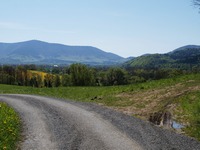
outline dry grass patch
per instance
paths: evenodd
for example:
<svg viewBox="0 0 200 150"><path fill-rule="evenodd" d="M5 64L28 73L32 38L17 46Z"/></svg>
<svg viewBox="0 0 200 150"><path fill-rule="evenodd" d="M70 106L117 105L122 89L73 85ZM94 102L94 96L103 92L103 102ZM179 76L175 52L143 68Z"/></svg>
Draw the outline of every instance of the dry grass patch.
<svg viewBox="0 0 200 150"><path fill-rule="evenodd" d="M116 95L116 97L122 99L121 101L117 101L117 107L112 107L115 109L123 112L124 113L131 115L139 116L139 117L144 119L148 119L149 115L152 113L164 110L168 110L172 112L177 109L177 104L174 103L174 100L179 97L187 93L200 90L200 86L185 86L185 84L180 84L180 83L173 86L170 86L166 87L140 91L132 92L126 92ZM193 82L192 80L187 82Z"/></svg>

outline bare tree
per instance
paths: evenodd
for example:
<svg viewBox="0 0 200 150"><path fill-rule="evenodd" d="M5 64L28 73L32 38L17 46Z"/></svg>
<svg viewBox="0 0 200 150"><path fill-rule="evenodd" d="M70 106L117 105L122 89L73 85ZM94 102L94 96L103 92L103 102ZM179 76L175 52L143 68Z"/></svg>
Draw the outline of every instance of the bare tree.
<svg viewBox="0 0 200 150"><path fill-rule="evenodd" d="M193 0L194 5L200 9L200 0Z"/></svg>

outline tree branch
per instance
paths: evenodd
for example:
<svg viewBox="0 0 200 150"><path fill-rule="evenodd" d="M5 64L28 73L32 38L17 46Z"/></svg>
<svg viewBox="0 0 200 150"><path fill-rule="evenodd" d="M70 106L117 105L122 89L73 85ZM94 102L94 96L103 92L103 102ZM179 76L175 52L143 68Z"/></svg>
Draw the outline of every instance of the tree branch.
<svg viewBox="0 0 200 150"><path fill-rule="evenodd" d="M200 5L200 0L193 0L194 5L199 7Z"/></svg>

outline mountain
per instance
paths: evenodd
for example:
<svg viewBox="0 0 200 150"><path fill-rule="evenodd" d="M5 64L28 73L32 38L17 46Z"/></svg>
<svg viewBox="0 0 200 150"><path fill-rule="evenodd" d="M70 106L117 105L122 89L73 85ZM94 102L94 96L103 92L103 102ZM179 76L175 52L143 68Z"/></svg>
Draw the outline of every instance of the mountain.
<svg viewBox="0 0 200 150"><path fill-rule="evenodd" d="M196 45L187 45L176 49L171 52L168 53L172 53L178 51L190 49L196 49L200 48L200 46Z"/></svg>
<svg viewBox="0 0 200 150"><path fill-rule="evenodd" d="M194 45L187 45L174 50L168 53L164 54L150 54L141 56L133 59L124 63L123 64L124 67L143 68L175 68L184 69L195 66L200 66L200 46Z"/></svg>
<svg viewBox="0 0 200 150"><path fill-rule="evenodd" d="M81 63L93 65L109 65L123 62L128 60L115 54L106 52L97 48L90 46L70 46L59 44L53 43L49 43L41 41L35 40L30 40L32 41L28 41L16 43L0 43L0 63L7 64L58 64L62 64Z"/></svg>

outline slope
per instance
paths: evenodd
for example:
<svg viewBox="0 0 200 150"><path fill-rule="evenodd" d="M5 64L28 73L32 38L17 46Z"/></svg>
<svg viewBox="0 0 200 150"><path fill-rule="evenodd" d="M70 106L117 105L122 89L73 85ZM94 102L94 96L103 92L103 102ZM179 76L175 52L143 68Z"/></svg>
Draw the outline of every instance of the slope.
<svg viewBox="0 0 200 150"><path fill-rule="evenodd" d="M199 66L200 62L200 46L189 45L177 49L171 52L164 54L151 54L138 57L124 63L123 66L127 67L140 68L176 68L187 69L191 67L198 66Z"/></svg>

